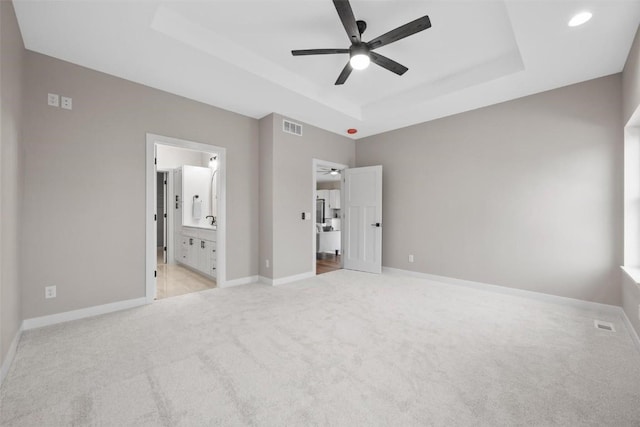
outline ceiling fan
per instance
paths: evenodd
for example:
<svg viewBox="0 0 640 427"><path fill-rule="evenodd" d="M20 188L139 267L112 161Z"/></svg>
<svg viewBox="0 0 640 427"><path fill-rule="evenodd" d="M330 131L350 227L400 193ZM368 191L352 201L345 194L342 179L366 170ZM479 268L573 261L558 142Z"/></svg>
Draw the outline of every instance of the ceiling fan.
<svg viewBox="0 0 640 427"><path fill-rule="evenodd" d="M337 12L351 42L351 46L347 49L320 49L292 50L292 56L332 54L350 54L350 59L336 80L335 85L343 85L353 70L359 70L367 68L370 61L398 75L404 75L408 68L392 60L373 51L378 48L402 39L431 27L429 16L424 16L388 32L368 42L364 42L361 37L367 26L365 21L355 19L349 0L332 0Z"/></svg>
<svg viewBox="0 0 640 427"><path fill-rule="evenodd" d="M338 169L334 168L322 167L318 167L318 173L321 173L325 175L330 175L335 176L340 175L341 171Z"/></svg>

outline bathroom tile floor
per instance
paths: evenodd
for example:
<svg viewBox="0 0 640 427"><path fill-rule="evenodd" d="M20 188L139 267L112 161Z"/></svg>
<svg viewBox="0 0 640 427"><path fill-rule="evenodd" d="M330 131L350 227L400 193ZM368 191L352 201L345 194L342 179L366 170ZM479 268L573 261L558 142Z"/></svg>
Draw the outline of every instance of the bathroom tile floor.
<svg viewBox="0 0 640 427"><path fill-rule="evenodd" d="M208 279L199 274L177 264L163 264L162 249L158 248L158 255L157 299L161 299L214 288L216 287L216 282Z"/></svg>

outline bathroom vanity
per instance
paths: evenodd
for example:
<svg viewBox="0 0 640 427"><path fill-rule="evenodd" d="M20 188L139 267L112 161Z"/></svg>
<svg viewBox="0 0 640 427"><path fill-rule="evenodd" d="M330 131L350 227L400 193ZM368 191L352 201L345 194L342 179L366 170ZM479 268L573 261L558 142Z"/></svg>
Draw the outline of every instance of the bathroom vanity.
<svg viewBox="0 0 640 427"><path fill-rule="evenodd" d="M178 237L178 261L183 264L208 276L217 278L216 235L216 230L208 230L189 227L182 227L182 231Z"/></svg>
<svg viewBox="0 0 640 427"><path fill-rule="evenodd" d="M174 171L175 195L175 258L177 262L186 266L213 279L217 279L217 232L216 227L210 219L215 211L216 188L213 179L215 175L210 168L184 165Z"/></svg>

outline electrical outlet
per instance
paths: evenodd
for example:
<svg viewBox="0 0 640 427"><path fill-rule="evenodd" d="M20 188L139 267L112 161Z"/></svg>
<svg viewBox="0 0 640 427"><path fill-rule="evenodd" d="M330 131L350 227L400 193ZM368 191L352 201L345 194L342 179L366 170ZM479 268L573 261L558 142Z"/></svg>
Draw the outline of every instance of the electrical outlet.
<svg viewBox="0 0 640 427"><path fill-rule="evenodd" d="M266 268L270 268L270 261L267 259L265 262Z"/></svg>
<svg viewBox="0 0 640 427"><path fill-rule="evenodd" d="M62 96L61 99L61 108L63 109L72 110L72 98Z"/></svg>
<svg viewBox="0 0 640 427"><path fill-rule="evenodd" d="M50 93L48 95L48 105L54 107L58 107L59 105L59 95Z"/></svg>
<svg viewBox="0 0 640 427"><path fill-rule="evenodd" d="M409 263L413 263L414 261L414 255L412 254L411 253L408 257L408 261Z"/></svg>
<svg viewBox="0 0 640 427"><path fill-rule="evenodd" d="M52 298L56 298L56 286L48 286L46 287L45 288L45 298L48 299Z"/></svg>

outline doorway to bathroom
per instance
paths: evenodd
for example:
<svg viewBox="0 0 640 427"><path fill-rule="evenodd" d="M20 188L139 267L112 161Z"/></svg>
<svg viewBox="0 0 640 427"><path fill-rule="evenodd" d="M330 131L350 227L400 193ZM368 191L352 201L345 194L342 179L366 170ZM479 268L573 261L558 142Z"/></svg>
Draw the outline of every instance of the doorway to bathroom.
<svg viewBox="0 0 640 427"><path fill-rule="evenodd" d="M156 215L157 225L156 232L157 236L156 241L156 245L157 261L158 265L167 264L167 237L168 233L167 226L167 220L168 216L167 207L168 199L167 201L168 172L158 171L156 174Z"/></svg>
<svg viewBox="0 0 640 427"><path fill-rule="evenodd" d="M343 246L342 223L342 186L344 181L342 177L346 165L320 160L314 160L313 165L314 178L313 182L314 194L314 240L313 256L316 275L322 274L343 268L342 251Z"/></svg>
<svg viewBox="0 0 640 427"><path fill-rule="evenodd" d="M225 286L226 244L226 150L221 147L157 135L147 134L147 258L146 299L150 301Z"/></svg>

